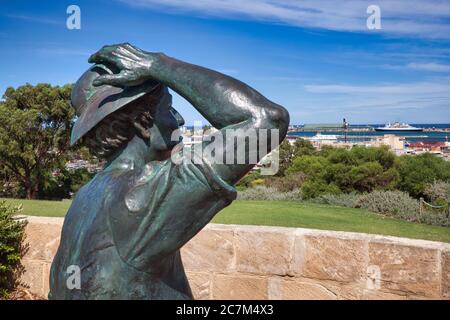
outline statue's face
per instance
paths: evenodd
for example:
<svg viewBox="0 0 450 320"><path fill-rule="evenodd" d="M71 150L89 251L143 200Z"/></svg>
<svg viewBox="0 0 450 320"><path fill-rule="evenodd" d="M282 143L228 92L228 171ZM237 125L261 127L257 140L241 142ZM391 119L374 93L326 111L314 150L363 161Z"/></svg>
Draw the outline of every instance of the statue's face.
<svg viewBox="0 0 450 320"><path fill-rule="evenodd" d="M178 140L172 141L172 133L185 123L182 117L171 105L167 104L159 104L154 115L153 125L150 129L150 148L158 152L162 152L170 150L177 144L181 141Z"/></svg>

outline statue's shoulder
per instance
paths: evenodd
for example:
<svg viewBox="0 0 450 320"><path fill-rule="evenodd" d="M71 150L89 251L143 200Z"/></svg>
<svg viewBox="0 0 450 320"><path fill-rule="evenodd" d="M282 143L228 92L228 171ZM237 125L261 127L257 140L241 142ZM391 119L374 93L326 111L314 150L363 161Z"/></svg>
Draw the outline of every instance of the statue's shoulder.
<svg viewBox="0 0 450 320"><path fill-rule="evenodd" d="M89 182L79 189L73 202L80 205L89 206L91 211L107 211L111 208L116 208L120 209L119 203L123 203L125 195L135 184L140 170L128 169L130 170L108 170L97 173Z"/></svg>

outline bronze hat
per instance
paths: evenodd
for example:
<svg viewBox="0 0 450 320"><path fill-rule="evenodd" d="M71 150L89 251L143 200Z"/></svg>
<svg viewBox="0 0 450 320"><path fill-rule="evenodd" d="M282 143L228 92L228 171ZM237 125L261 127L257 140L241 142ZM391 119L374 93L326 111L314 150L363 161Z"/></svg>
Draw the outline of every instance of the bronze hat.
<svg viewBox="0 0 450 320"><path fill-rule="evenodd" d="M109 85L93 86L93 81L99 76L106 74L115 74L110 68L103 64L96 64L86 71L75 84L71 93L71 103L78 117L73 127L71 135L71 146L98 124L99 122L110 114L118 110L133 101L154 90L160 86L157 81L149 80L142 84L137 86L123 87L116 87Z"/></svg>

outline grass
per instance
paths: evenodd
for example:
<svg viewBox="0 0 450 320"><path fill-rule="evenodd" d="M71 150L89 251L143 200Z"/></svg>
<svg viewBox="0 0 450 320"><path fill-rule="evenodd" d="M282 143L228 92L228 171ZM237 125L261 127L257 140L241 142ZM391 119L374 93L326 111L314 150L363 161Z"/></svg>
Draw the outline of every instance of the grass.
<svg viewBox="0 0 450 320"><path fill-rule="evenodd" d="M296 202L280 201L235 201L232 205L226 208L222 211L214 218L213 222L227 224L240 224L296 227L328 230L358 232L367 233L446 242L450 242L450 228L414 223L382 216L368 211L364 209L359 209L317 204Z"/></svg>
<svg viewBox="0 0 450 320"><path fill-rule="evenodd" d="M10 204L15 206L21 204L23 205L23 210L21 214L26 215L36 216L57 217L64 217L72 202L68 200L60 201L53 201L37 200L15 199L0 199L1 200L6 200Z"/></svg>
<svg viewBox="0 0 450 320"><path fill-rule="evenodd" d="M450 243L450 228L425 225L381 216L362 209L357 209L317 204L281 201L235 201L232 205L224 209L212 221L216 223L229 224L239 224L296 227L329 230L359 232L429 240L446 242ZM7 202L15 205L23 203L23 214L37 216L63 217L70 205L70 201L46 201L14 199L7 199Z"/></svg>

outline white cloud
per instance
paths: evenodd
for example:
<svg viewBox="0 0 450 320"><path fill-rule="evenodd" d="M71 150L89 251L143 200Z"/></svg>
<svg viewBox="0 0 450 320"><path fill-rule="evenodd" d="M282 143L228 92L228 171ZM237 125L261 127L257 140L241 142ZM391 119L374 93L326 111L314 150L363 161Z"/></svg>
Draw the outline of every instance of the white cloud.
<svg viewBox="0 0 450 320"><path fill-rule="evenodd" d="M22 20L28 22L44 24L53 25L62 25L64 22L64 20L59 21L38 16L22 15L9 14L5 16L13 19Z"/></svg>
<svg viewBox="0 0 450 320"><path fill-rule="evenodd" d="M303 109L308 106L307 110L319 113L325 117L346 117L353 123L363 122L380 123L397 119L413 123L442 122L449 118L450 94L450 77L437 77L427 81L419 82L388 84L384 83L368 84L361 85L357 84L312 84L304 86L303 102L298 104Z"/></svg>
<svg viewBox="0 0 450 320"><path fill-rule="evenodd" d="M417 0L413 1L399 0L379 0L375 1L361 0L349 0L345 1L327 0L243 0L118 0L134 6L169 10L215 16L226 18L249 19L263 20L302 27L315 28L342 31L371 32L382 32L388 34L450 39L450 25L447 20L450 16L450 1L436 0ZM365 10L372 4L376 4L381 8L382 30L367 30L366 23L368 15Z"/></svg>
<svg viewBox="0 0 450 320"><path fill-rule="evenodd" d="M408 63L407 68L418 70L426 71L439 72L450 72L450 65L446 64L432 63Z"/></svg>
<svg viewBox="0 0 450 320"><path fill-rule="evenodd" d="M313 84L304 86L305 90L312 93L358 94L430 94L443 93L450 94L450 82L419 82L421 83L391 84L363 85L331 84Z"/></svg>

